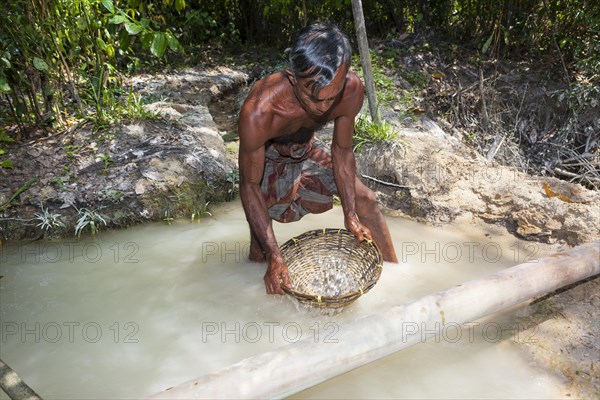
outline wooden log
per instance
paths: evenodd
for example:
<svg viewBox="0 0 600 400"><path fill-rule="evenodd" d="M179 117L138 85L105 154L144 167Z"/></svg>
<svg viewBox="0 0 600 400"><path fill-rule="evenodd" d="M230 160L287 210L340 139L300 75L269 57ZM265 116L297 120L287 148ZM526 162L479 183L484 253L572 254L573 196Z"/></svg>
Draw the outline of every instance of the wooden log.
<svg viewBox="0 0 600 400"><path fill-rule="evenodd" d="M311 337L278 349L248 358L231 366L151 396L155 399L232 398L280 398L288 396L417 343L423 341L423 334L418 330L426 330L430 338L434 331L440 331L450 324L454 326L465 324L600 273L600 240L563 252L515 266L489 276L467 282L424 297L408 304L392 307L379 313L367 316L340 327L336 343L315 343Z"/></svg>
<svg viewBox="0 0 600 400"><path fill-rule="evenodd" d="M41 400L41 397L30 388L10 367L1 360L0 361L0 388L13 400Z"/></svg>

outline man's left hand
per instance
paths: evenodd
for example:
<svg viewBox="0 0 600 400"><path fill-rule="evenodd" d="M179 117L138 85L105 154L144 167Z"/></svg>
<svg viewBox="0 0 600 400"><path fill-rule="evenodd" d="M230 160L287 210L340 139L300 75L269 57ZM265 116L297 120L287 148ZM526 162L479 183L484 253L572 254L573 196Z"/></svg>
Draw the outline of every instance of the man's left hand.
<svg viewBox="0 0 600 400"><path fill-rule="evenodd" d="M367 240L372 241L372 235L370 229L368 228L359 221L355 213L353 216L347 217L345 221L345 225L348 230L352 232L357 239L357 242L362 242L363 240Z"/></svg>

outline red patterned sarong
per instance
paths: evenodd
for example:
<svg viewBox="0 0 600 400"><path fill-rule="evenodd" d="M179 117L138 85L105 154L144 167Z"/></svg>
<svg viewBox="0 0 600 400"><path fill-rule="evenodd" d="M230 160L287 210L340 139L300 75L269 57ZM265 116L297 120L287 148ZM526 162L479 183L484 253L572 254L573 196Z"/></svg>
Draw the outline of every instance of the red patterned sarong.
<svg viewBox="0 0 600 400"><path fill-rule="evenodd" d="M304 144L292 143L273 143L266 148L266 162L261 185L261 189L271 218L280 222L290 222L299 220L308 213L321 213L332 208L332 196L337 193L333 172L331 156L324 147L322 143L313 137L310 141Z"/></svg>

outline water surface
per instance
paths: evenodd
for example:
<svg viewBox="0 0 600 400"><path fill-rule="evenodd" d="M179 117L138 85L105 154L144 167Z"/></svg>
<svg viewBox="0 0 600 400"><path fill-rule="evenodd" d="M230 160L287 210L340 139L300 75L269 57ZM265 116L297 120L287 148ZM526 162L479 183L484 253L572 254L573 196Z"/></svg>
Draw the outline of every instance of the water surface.
<svg viewBox="0 0 600 400"><path fill-rule="evenodd" d="M385 264L381 279L374 289L337 316L316 316L298 308L286 297L266 295L262 279L266 265L247 262L248 227L239 201L212 209L214 218L207 217L196 223L182 220L169 225L157 223L138 226L122 231L102 233L95 238L57 242L33 242L21 246L6 245L1 249L0 288L1 358L44 398L140 398L224 367L246 358L308 337L321 341L335 339L335 333L342 325L386 307L404 303L470 279L480 277L544 254L542 249L509 236L499 236L496 229L481 230L473 226L439 229L401 219L387 218L401 264ZM464 330L462 339L430 336L427 341L295 395L299 398L559 398L560 381L530 366L510 344L505 332L493 333L510 326L515 313L496 317L475 327L471 340ZM311 229L343 226L341 207L324 214L306 216L300 223L274 225L279 243Z"/></svg>

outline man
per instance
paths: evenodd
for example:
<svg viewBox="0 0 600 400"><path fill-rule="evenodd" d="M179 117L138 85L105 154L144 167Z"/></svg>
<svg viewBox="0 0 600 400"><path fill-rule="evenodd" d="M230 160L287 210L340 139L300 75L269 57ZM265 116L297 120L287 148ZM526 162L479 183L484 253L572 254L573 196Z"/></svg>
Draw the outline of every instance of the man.
<svg viewBox="0 0 600 400"><path fill-rule="evenodd" d="M287 264L281 255L272 227L272 219L282 222L296 221L308 213L319 213L332 209L332 195L337 194L342 202L345 227L360 240L373 239L380 249L385 261L398 262L386 223L378 208L375 195L357 178L352 143L355 118L362 106L364 98L364 87L358 76L349 70L351 50L348 38L333 24L317 23L301 30L290 50L290 68L266 77L253 86L241 110L239 124L240 148L239 152L240 192L242 202L250 228L251 238L249 258L254 261L267 261L268 266L264 279L267 292L271 294L285 294L281 285L290 286ZM330 121L335 121L330 155L314 136L314 132Z"/></svg>

